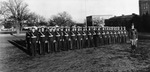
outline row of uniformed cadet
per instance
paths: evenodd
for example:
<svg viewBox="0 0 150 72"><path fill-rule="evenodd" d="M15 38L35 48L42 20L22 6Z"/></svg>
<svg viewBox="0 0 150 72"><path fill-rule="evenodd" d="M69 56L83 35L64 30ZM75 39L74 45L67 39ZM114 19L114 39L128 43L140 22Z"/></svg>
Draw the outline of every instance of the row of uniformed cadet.
<svg viewBox="0 0 150 72"><path fill-rule="evenodd" d="M33 28L26 33L26 38L27 48L28 50L30 55L35 56L36 54L45 55L46 53L50 53L55 52L64 51L78 49L93 47L97 47L101 45L111 44L120 43L125 43L128 37L127 31L126 31L125 27L103 27L89 26L87 27L53 27L42 27L37 29Z"/></svg>

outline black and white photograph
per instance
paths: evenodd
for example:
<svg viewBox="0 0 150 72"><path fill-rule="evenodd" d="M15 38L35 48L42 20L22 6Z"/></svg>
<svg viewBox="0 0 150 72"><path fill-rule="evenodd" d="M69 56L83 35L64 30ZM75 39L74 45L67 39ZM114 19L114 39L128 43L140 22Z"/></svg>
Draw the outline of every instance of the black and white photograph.
<svg viewBox="0 0 150 72"><path fill-rule="evenodd" d="M150 72L150 0L0 0L0 72Z"/></svg>

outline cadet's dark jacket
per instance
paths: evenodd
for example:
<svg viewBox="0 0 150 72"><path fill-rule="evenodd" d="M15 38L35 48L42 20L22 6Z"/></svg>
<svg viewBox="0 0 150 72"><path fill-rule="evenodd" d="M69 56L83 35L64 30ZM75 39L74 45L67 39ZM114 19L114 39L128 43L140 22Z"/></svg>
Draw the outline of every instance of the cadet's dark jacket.
<svg viewBox="0 0 150 72"><path fill-rule="evenodd" d="M136 29L131 29L129 32L129 38L132 39L137 39L138 37L138 33Z"/></svg>

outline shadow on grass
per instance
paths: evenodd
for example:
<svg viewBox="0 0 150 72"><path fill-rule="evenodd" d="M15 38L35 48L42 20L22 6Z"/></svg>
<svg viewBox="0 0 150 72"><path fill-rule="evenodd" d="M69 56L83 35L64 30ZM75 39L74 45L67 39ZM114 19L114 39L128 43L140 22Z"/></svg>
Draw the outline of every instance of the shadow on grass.
<svg viewBox="0 0 150 72"><path fill-rule="evenodd" d="M29 51L27 49L24 45L21 45L21 41L19 44L17 40L8 40L8 42L9 42L24 52L28 55L30 55ZM23 44L25 44L24 42Z"/></svg>

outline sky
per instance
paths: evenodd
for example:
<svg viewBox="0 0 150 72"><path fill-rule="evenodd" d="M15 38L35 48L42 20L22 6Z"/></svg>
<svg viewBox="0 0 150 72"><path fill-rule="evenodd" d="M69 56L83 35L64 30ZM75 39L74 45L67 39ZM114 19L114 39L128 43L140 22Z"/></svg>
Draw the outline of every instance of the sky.
<svg viewBox="0 0 150 72"><path fill-rule="evenodd" d="M70 14L75 22L80 22L80 23L84 22L84 21L86 18L86 16L93 15L109 15L118 16L123 15L121 14L128 15L134 13L139 14L139 5L138 0L23 0L29 5L28 7L32 13L33 12L34 12L45 17L47 19L51 17L52 15L56 15L58 13L65 11Z"/></svg>

